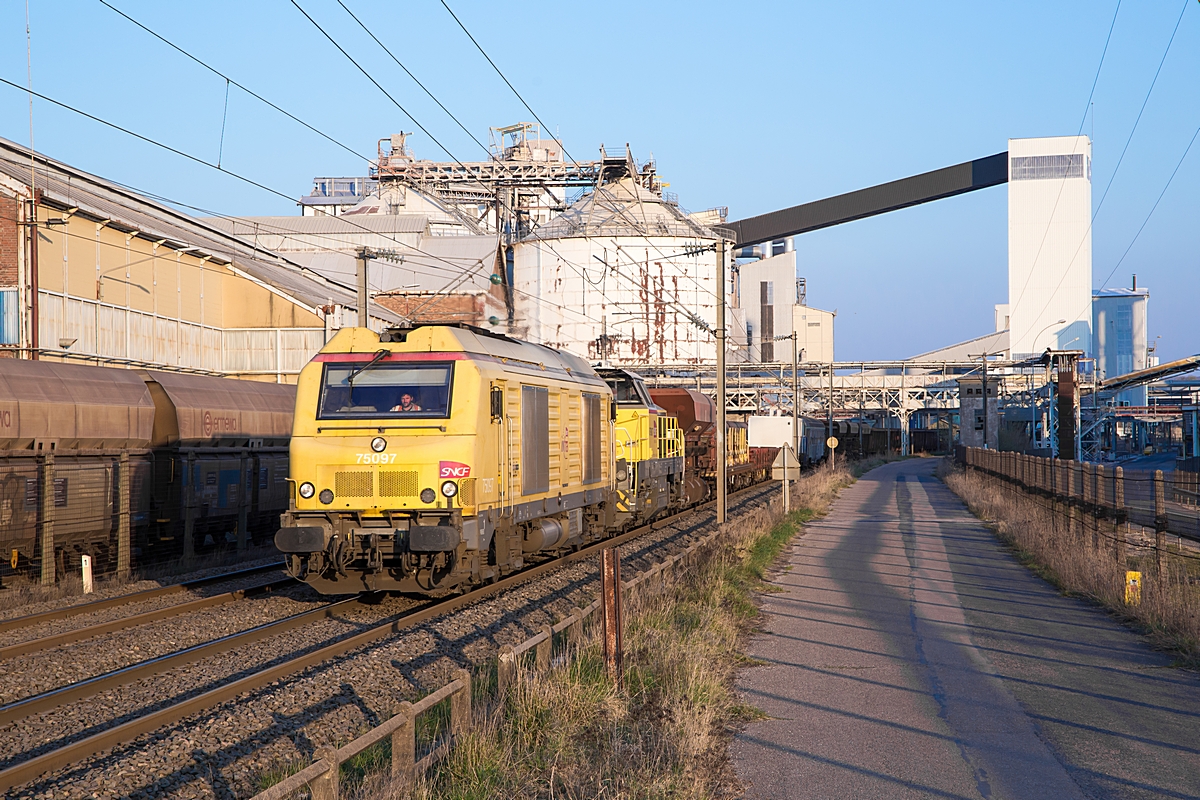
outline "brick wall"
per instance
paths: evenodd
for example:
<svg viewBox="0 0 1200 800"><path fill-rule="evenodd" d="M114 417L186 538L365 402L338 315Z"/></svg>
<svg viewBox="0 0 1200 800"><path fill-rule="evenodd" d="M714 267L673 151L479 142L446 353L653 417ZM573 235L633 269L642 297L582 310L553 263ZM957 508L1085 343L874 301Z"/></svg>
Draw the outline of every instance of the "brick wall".
<svg viewBox="0 0 1200 800"><path fill-rule="evenodd" d="M12 287L17 285L18 273L18 259L20 244L19 230L17 222L19 207L17 198L0 195L0 287Z"/></svg>

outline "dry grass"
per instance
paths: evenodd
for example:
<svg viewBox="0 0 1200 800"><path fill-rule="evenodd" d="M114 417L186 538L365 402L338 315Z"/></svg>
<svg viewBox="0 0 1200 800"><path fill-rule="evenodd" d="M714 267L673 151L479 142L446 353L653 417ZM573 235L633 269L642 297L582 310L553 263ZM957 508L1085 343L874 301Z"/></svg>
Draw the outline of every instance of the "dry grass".
<svg viewBox="0 0 1200 800"><path fill-rule="evenodd" d="M1027 566L1065 592L1089 598L1147 632L1155 646L1178 654L1178 665L1200 669L1200 560L1195 552L1166 550L1162 555L1161 572L1157 564L1153 532L1114 530L1114 524L1085 517L1071 530L1066 516L1053 510L1048 499L1031 496L1002 481L974 472L965 472L946 461L939 468L938 475L980 518L993 524L998 534ZM1142 571L1144 585L1140 604L1126 606L1124 581L1126 570ZM1116 553L1124 541L1123 558Z"/></svg>
<svg viewBox="0 0 1200 800"><path fill-rule="evenodd" d="M670 589L627 606L625 637L625 684L618 690L606 677L595 629L555 668L544 674L525 673L503 697L484 698L476 706L474 727L416 789L414 798L634 798L699 798L736 796L741 792L728 762L727 749L733 730L760 712L741 703L733 688L736 672L744 666L743 641L759 613L754 598L769 568L803 522L822 512L839 489L854 480L845 469L820 470L805 476L794 486L793 507L800 509L784 517L777 504L745 514L730 522L722 547ZM404 796L379 774L367 776L354 795L375 800Z"/></svg>

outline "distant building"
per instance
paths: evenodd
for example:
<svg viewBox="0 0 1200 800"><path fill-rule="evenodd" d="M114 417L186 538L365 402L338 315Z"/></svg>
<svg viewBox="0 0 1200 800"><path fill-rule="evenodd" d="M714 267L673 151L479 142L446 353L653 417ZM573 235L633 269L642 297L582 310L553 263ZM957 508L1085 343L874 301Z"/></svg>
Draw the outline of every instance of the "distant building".
<svg viewBox="0 0 1200 800"><path fill-rule="evenodd" d="M1093 344L1098 381L1113 378L1152 366L1148 362L1147 312L1149 289L1103 289L1093 292ZM1142 406L1147 405L1147 387L1143 385L1123 391L1114 398L1119 405Z"/></svg>
<svg viewBox="0 0 1200 800"><path fill-rule="evenodd" d="M745 356L741 360L766 363L791 361L791 343L787 341L776 341L776 337L790 336L793 330L793 309L800 301L796 273L796 253L790 249L792 239L787 239L788 250L777 255L739 264L737 272L737 306L740 310L731 329L730 335L733 342L745 346Z"/></svg>
<svg viewBox="0 0 1200 800"><path fill-rule="evenodd" d="M835 361L834 340L834 332L835 312L826 311L803 305L797 305L792 308L793 327L797 334L797 345L801 362L812 362L827 363ZM782 342L783 347L787 347L790 343Z"/></svg>
<svg viewBox="0 0 1200 800"><path fill-rule="evenodd" d="M997 392L1000 382L999 376L989 377L986 404L982 376L958 378L960 410L960 443L968 447L985 447L984 437L986 432L986 446L990 449L998 449L1000 420L997 403Z"/></svg>
<svg viewBox="0 0 1200 800"><path fill-rule="evenodd" d="M1091 351L1092 300L1091 177L1091 143L1086 136L1009 139L1008 234L1009 276L1007 312L1013 358L1021 358L1043 352L1046 348Z"/></svg>

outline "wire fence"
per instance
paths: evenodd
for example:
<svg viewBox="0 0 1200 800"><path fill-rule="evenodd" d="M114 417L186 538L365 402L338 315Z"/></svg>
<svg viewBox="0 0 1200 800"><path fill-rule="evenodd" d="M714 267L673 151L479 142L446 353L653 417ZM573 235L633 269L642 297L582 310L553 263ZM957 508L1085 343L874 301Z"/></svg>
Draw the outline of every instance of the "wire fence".
<svg viewBox="0 0 1200 800"><path fill-rule="evenodd" d="M1197 504L1200 475L1188 471L1126 470L1121 467L1031 456L1020 453L958 447L955 460L965 467L1002 479L1048 509L1065 514L1071 519L1090 520L1097 536L1110 539L1123 546L1131 525L1150 532L1154 539L1153 547L1160 555L1166 551L1168 534L1180 540L1171 553L1200 560L1200 551L1190 547L1185 551L1181 541L1200 542L1200 508Z"/></svg>

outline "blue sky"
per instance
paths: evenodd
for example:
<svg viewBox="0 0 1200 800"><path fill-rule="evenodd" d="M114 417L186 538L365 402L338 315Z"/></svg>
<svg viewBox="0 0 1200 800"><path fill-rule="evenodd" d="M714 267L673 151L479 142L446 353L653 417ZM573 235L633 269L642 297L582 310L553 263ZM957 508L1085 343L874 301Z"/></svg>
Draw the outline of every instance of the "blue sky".
<svg viewBox="0 0 1200 800"><path fill-rule="evenodd" d="M630 143L637 158L653 157L683 205L693 210L724 204L737 219L998 152L1010 137L1069 135L1078 132L1116 2L914 3L550 3L537 0L511 5L447 0L574 158ZM361 175L379 137L416 128L286 0L191 4L112 0L113 5L360 153L356 158L233 88L225 115L225 83L92 0L59 3L31 0L33 89L203 158L215 161L295 198L309 191L313 175ZM838 359L900 358L990 331L993 304L1006 301L1006 188L999 187L799 237L797 247L811 305L838 310ZM1190 3L1116 179L1112 174L1179 16L1184 0L1123 0L1083 132L1094 136L1093 202L1114 182L1094 227L1094 275L1098 286L1133 240L1200 122L1200 3ZM91 172L178 201L228 214L295 214L293 203L37 101L33 121L37 149ZM485 145L488 128L530 117L437 1L343 0ZM1200 352L1200 148L1197 142L1110 286L1128 285L1130 272L1151 291L1150 332L1165 359ZM334 0L297 0L457 158L477 160L483 153L353 22ZM0 78L26 84L25 4L0 5ZM29 142L27 97L0 85L0 137ZM420 158L446 157L424 133L409 140Z"/></svg>

